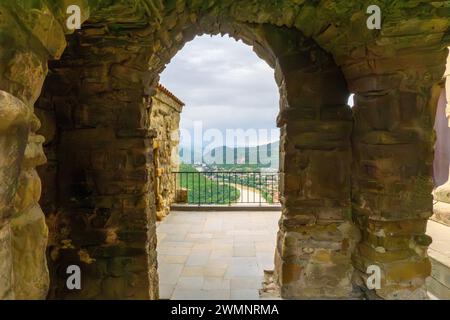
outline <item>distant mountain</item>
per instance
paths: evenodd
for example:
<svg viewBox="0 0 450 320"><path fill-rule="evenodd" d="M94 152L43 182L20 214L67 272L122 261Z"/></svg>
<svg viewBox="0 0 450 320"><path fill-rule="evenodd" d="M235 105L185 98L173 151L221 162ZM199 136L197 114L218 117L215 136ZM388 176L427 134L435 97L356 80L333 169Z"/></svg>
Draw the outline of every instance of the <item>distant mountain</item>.
<svg viewBox="0 0 450 320"><path fill-rule="evenodd" d="M222 160L222 163L228 165L234 164L245 165L256 165L260 167L268 167L278 169L279 165L279 141L267 144L253 147L240 147L232 148L225 146L213 149L208 153L204 153L204 160L216 160L218 161Z"/></svg>
<svg viewBox="0 0 450 320"><path fill-rule="evenodd" d="M192 164L201 164L203 160L202 159L202 150L198 149L195 149L184 146L180 146L179 149L179 154L181 162Z"/></svg>
<svg viewBox="0 0 450 320"><path fill-rule="evenodd" d="M195 149L184 146L180 146L179 154L180 156L181 162L193 164L200 164L204 163L209 164L216 164L226 166L229 165L249 165L279 169L279 141L271 143L252 147L238 147L232 148L224 146L213 149L208 152L204 150ZM216 161L216 163L211 162Z"/></svg>

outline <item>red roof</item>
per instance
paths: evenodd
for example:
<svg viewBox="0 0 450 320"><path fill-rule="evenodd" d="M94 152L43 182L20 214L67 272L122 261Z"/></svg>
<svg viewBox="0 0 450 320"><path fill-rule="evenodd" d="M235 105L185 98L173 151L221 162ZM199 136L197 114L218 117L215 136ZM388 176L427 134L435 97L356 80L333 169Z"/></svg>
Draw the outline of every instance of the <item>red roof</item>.
<svg viewBox="0 0 450 320"><path fill-rule="evenodd" d="M163 85L159 84L157 85L157 89L161 90L161 91L172 99L176 102L182 106L186 106L184 105L186 104L179 99L171 92L165 87Z"/></svg>

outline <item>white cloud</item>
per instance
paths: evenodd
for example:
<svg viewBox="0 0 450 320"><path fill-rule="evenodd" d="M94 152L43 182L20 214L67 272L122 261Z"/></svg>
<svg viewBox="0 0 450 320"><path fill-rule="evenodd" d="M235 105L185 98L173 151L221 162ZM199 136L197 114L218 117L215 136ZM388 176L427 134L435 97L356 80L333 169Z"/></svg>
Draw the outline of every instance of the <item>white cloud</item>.
<svg viewBox="0 0 450 320"><path fill-rule="evenodd" d="M276 127L276 119L278 112L278 102L279 96L272 69L252 51L251 47L227 37L219 37L201 36L186 44L184 48L174 57L161 76L161 83L187 104L182 113L181 127L190 130L194 121L202 121L205 129L214 128L223 131L227 129L240 128L244 129L251 128L257 129L259 128L272 129Z"/></svg>

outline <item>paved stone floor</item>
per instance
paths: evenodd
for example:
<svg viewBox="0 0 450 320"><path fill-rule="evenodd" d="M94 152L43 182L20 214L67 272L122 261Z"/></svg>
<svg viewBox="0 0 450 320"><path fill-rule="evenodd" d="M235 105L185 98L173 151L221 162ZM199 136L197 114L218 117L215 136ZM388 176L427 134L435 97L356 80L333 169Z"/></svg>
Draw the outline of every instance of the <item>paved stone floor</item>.
<svg viewBox="0 0 450 320"><path fill-rule="evenodd" d="M242 300L259 298L258 290L260 289L263 278L263 270L267 269L272 270L278 220L281 212L216 212L212 211L202 212L190 212L174 211L157 226L158 242L158 256L160 284L160 299L198 299L219 300L235 299ZM428 254L446 265L450 267L450 227L429 220L426 233L433 237L433 242L430 247Z"/></svg>
<svg viewBox="0 0 450 320"><path fill-rule="evenodd" d="M432 265L432 276L427 279L427 283L430 299L450 299L450 227L440 223L430 220L427 225L427 234L431 236L433 240L429 248L428 253L431 259Z"/></svg>
<svg viewBox="0 0 450 320"><path fill-rule="evenodd" d="M438 256L442 262L446 262L446 265L450 266L450 227L440 223L430 220L429 220L427 224L427 234L431 236L433 240L429 248L429 254L434 256Z"/></svg>
<svg viewBox="0 0 450 320"><path fill-rule="evenodd" d="M263 277L263 270L272 270L278 224L281 212L190 212L172 211L157 228L158 240L158 267L160 283L160 299L167 299L221 300L234 299L241 300L250 299L258 299Z"/></svg>

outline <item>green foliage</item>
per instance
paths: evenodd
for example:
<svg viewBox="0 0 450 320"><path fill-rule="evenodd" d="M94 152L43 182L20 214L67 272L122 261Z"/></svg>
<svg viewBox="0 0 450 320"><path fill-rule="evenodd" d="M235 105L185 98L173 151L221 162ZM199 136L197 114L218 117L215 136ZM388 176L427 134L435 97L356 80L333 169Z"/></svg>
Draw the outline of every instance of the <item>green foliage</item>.
<svg viewBox="0 0 450 320"><path fill-rule="evenodd" d="M273 196L268 192L264 190L263 192L262 190L262 194L261 192L263 198L265 199L267 203L272 204L274 203Z"/></svg>
<svg viewBox="0 0 450 320"><path fill-rule="evenodd" d="M256 164L219 164L221 165L216 165L218 170L222 171L233 172L259 172L262 168L269 167L264 165Z"/></svg>
<svg viewBox="0 0 450 320"><path fill-rule="evenodd" d="M192 165L186 164L180 164L180 171L184 173L179 173L177 177L177 183L179 187L188 189L188 204L229 204L234 202L240 198L240 192L238 190L225 181L223 176L208 176L204 174L198 174L198 172Z"/></svg>
<svg viewBox="0 0 450 320"><path fill-rule="evenodd" d="M274 204L273 193L277 187L278 181L274 174L266 175L250 169L249 165L222 165L221 170L227 171L220 173L199 173L191 164L181 164L180 168L180 172L177 177L179 187L188 189L188 203L195 204L226 204L234 202L240 198L240 191L235 187L238 185L252 189L260 193L267 203ZM250 172L243 174L235 172Z"/></svg>

